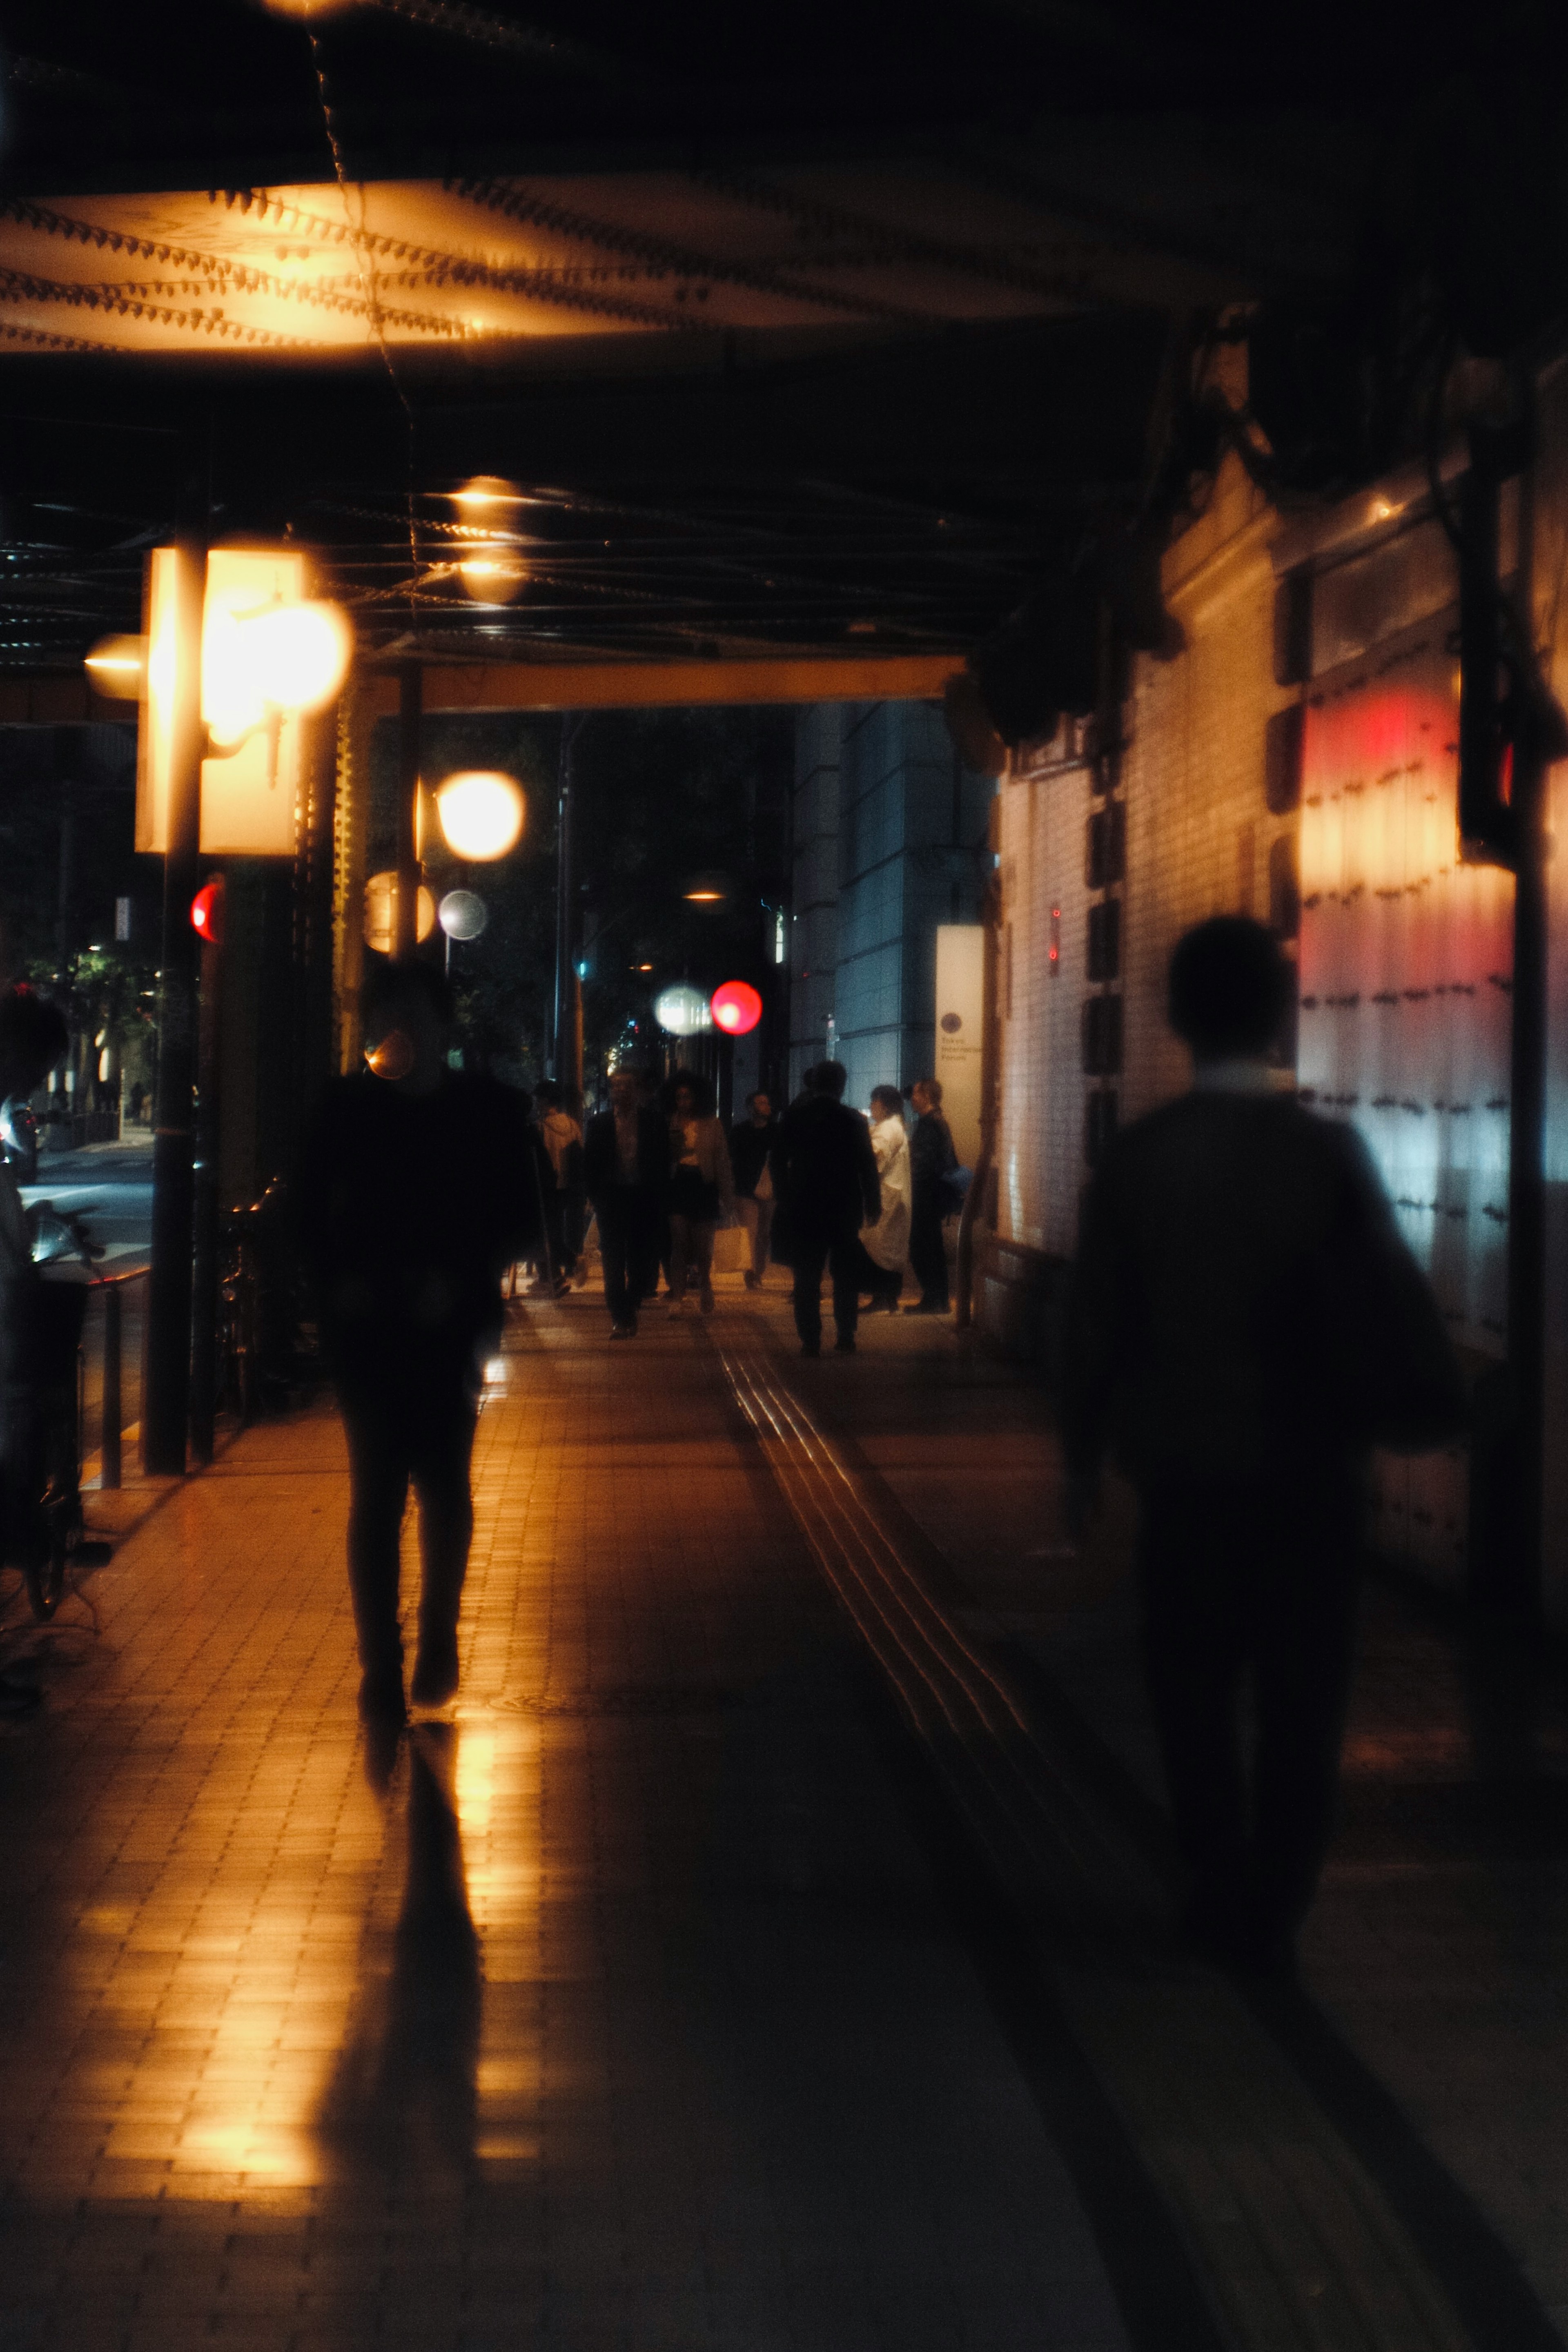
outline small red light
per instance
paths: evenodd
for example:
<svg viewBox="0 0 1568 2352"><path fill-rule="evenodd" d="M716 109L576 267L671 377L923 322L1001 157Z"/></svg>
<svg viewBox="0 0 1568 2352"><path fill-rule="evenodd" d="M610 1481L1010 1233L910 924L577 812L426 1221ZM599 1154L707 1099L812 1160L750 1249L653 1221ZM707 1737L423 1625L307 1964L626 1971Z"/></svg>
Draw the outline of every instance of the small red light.
<svg viewBox="0 0 1568 2352"><path fill-rule="evenodd" d="M196 895L191 905L190 919L194 928L204 940L215 945L222 944L224 927L224 883L221 877L205 886Z"/></svg>
<svg viewBox="0 0 1568 2352"><path fill-rule="evenodd" d="M746 1034L757 1026L762 1017L763 1008L761 994L751 984L731 980L721 985L710 998L710 1011L715 1025L728 1035Z"/></svg>

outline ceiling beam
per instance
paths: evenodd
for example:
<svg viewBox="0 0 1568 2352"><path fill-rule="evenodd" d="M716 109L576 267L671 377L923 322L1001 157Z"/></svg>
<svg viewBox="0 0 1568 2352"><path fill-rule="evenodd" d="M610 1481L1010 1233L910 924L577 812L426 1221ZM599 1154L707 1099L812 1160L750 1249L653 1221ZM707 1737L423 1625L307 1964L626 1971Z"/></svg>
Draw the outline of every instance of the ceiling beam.
<svg viewBox="0 0 1568 2352"><path fill-rule="evenodd" d="M423 706L426 713L813 703L822 701L935 698L964 663L962 652L937 655L739 658L729 659L425 666ZM391 715L399 708L396 672L373 672L372 707L377 716Z"/></svg>

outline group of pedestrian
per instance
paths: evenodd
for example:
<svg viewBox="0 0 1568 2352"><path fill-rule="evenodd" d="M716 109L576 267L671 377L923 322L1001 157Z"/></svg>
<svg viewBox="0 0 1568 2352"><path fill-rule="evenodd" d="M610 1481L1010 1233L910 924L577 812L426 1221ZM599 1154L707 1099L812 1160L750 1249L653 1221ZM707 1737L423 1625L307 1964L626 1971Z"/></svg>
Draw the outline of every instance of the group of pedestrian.
<svg viewBox="0 0 1568 2352"><path fill-rule="evenodd" d="M1115 1137L1086 1197L1067 1323L1062 1404L1069 1528L1092 1522L1103 1456L1112 1449L1140 1494L1144 1663L1178 1843L1188 1871L1187 1933L1195 1948L1230 1968L1287 1969L1330 1834L1352 1649L1364 1459L1372 1444L1433 1444L1464 1424L1465 1394L1440 1317L1353 1129L1316 1116L1279 1086L1268 1051L1291 982L1276 943L1258 925L1226 917L1188 934L1171 966L1170 1018L1194 1055L1194 1087ZM384 1740L406 1720L397 1600L399 1527L410 1480L420 1496L424 1578L412 1697L438 1704L456 1688L458 1611L472 1524L468 1475L481 1360L500 1338L501 1272L522 1249L544 1245L539 1167L569 1168L574 1138L496 1081L447 1069L450 999L430 966L385 966L366 992L367 1068L328 1096L300 1172L300 1227L338 1385L353 1468L349 1558L368 1729ZM679 1072L662 1108L636 1073L619 1070L581 1143L582 1181L596 1217L614 1331L630 1337L666 1254L673 1304L710 1305L712 1243L720 1219L742 1202L758 1280L772 1242L793 1266L795 1323L805 1355L821 1351L821 1279L831 1278L837 1349L854 1350L860 1296L895 1304L905 1246L922 1286L917 1313L946 1302L941 1226L956 1196L955 1159L934 1081L917 1085L912 1138L893 1088L877 1088L869 1123L844 1102L845 1068L826 1061L776 1124L762 1094L727 1139L702 1080ZM22 1234L0 1184L0 1274L25 1281ZM12 1371L0 1362L0 1402L13 1402Z"/></svg>

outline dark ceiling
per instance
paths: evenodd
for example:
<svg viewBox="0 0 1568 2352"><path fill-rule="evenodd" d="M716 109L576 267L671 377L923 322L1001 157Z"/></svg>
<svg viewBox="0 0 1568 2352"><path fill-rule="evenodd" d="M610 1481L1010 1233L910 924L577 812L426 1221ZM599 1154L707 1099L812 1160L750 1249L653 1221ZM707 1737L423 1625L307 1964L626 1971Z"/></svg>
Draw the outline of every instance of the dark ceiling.
<svg viewBox="0 0 1568 2352"><path fill-rule="evenodd" d="M66 667L103 627L133 625L143 549L176 528L292 532L321 550L372 650L703 652L774 646L906 650L965 646L1100 534L1135 522L1214 455L1185 410L1194 355L1226 316L1279 322L1273 372L1318 432L1343 386L1315 392L1323 350L1364 371L1370 350L1405 408L1435 351L1485 301L1509 303L1493 341L1535 330L1552 310L1561 193L1562 12L1329 4L1288 20L1241 5L1130 5L1116 0L837 0L833 6L575 5L527 12L502 0L372 0L305 18L238 0L112 8L92 0L12 0L5 15L0 192L16 237L50 205L90 224L94 199L188 190L236 222L261 190L319 188L350 204L359 183L481 184L605 256L658 280L736 282L698 224L683 249L609 231L550 191L660 173L714 203L735 187L808 241L857 225L799 200L800 172L925 173L1035 222L1041 247L1073 247L1079 278L1008 317L984 316L980 294L1016 257L878 221L872 258L900 298L802 328L647 320L648 332L499 336L431 348L385 339L324 356L237 351L198 336L188 350L93 350L80 286L0 247L0 663ZM528 584L505 608L473 604L453 574L451 488L476 471L518 483ZM1380 454L1360 416L1318 474L1331 482ZM978 292L930 301L931 259ZM1526 218L1546 257L1509 236Z"/></svg>

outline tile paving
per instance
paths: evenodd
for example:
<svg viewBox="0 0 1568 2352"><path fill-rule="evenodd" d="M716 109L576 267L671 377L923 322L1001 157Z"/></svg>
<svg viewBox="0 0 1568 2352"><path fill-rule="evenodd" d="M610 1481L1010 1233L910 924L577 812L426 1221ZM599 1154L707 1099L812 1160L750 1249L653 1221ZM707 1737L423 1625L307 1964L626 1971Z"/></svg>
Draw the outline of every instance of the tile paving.
<svg viewBox="0 0 1568 2352"><path fill-rule="evenodd" d="M347 1481L331 1414L250 1431L206 1475L166 1494L89 1588L101 1633L73 1601L44 1641L47 1710L0 1742L0 1819L8 1895L0 1924L0 2347L437 2346L849 2347L1119 2346L1126 2340L1088 2219L932 1883L864 1706L856 1649L735 1418L711 1351L695 1327L649 1327L637 1350L609 1350L584 1311L525 1313L476 1452L479 1529L464 1617L464 1691L452 1720L420 1725L383 1801L363 1776L342 1556Z"/></svg>
<svg viewBox="0 0 1568 2352"><path fill-rule="evenodd" d="M1133 1670L1124 1515L1081 1557L1061 1539L1046 1401L942 1327L871 1318L852 1361L790 1360L782 1292L745 1300L736 1285L710 1328L648 1317L636 1349L610 1349L591 1299L521 1311L476 1452L478 1523L458 1708L417 1727L384 1798L364 1779L342 1555L347 1478L330 1412L251 1430L200 1480L112 1503L133 1534L45 1637L46 1713L0 1733L0 2347L1528 2347L1540 2312L1568 2316L1568 2208L1558 2126L1568 2068L1562 1958L1568 1711L1551 1673L1374 1589L1348 1752L1346 1821L1310 1934L1301 2014L1261 2019L1160 1945L1164 1858L1156 1774ZM954 1870L809 1540L813 1448L851 1484L936 1648L983 1659L1025 1702L1046 1766L1139 1895L1087 1964L1016 1874L1017 1968L981 1923L991 1897ZM1131 2161L1200 2282L1193 2310L1149 2287ZM1454 2283L1438 2244L1451 2194L1457 2245L1489 2225L1518 2267ZM796 1414L783 1437L760 1439L726 1370L747 1357ZM1084 2133L1097 2095L1121 2154ZM1415 2133L1377 2120L1384 2084Z"/></svg>

